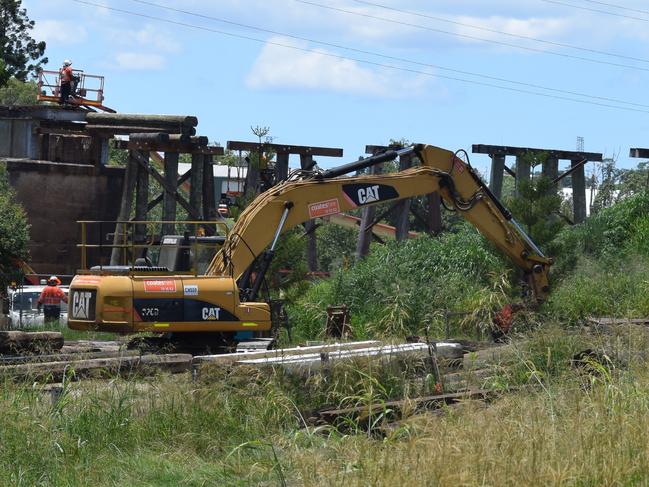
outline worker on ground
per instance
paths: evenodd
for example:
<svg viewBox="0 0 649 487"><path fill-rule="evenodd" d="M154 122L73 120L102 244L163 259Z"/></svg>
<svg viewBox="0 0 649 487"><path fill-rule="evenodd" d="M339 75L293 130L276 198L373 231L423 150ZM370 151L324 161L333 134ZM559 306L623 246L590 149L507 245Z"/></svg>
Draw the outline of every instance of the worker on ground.
<svg viewBox="0 0 649 487"><path fill-rule="evenodd" d="M65 60L59 72L60 88L60 98L59 102L63 104L67 103L72 91L73 74L70 60Z"/></svg>
<svg viewBox="0 0 649 487"><path fill-rule="evenodd" d="M64 292L58 287L61 283L57 276L52 276L47 280L47 285L42 291L38 300L38 310L40 311L42 306L44 309L44 320L47 321L59 320L61 312L61 301L67 303L68 299Z"/></svg>

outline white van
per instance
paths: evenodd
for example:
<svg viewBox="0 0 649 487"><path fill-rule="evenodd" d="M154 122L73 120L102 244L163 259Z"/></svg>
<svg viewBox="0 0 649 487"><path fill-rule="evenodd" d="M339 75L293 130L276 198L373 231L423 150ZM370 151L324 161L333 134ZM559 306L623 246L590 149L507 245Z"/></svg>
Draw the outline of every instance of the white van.
<svg viewBox="0 0 649 487"><path fill-rule="evenodd" d="M41 327L44 325L44 315L42 309L39 313L37 306L41 291L47 286L43 285L27 285L15 289L7 288L8 303L7 326L10 329L15 329ZM67 304L61 301L61 310L60 323L67 323ZM68 290L68 286L59 286L67 296Z"/></svg>

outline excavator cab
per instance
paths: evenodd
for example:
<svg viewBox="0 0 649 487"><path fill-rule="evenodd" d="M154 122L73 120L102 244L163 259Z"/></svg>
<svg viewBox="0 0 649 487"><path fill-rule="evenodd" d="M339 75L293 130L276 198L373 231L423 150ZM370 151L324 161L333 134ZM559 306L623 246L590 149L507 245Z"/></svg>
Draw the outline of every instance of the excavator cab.
<svg viewBox="0 0 649 487"><path fill-rule="evenodd" d="M110 264L105 264L105 258L100 254L89 257L89 251L98 246L91 244L82 244L82 269L105 274L126 275L134 272L145 273L203 275L216 254L221 248L226 239L226 235L206 235L200 222L185 222L190 226L194 226L193 232L188 230L182 234L158 235L149 231L157 222L129 222L129 226L120 234L119 241L114 240L114 244L107 247L118 252L110 256ZM94 224L107 224L112 222L87 222L82 222L82 234L93 233L88 227ZM106 239L115 239L115 233L108 233ZM94 260L96 265L88 266L88 260Z"/></svg>

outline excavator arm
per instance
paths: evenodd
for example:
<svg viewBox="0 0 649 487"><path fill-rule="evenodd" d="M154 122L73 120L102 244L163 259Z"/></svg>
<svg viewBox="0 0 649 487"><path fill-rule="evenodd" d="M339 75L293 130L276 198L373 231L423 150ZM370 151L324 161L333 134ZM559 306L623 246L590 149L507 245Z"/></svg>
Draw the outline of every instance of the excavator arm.
<svg viewBox="0 0 649 487"><path fill-rule="evenodd" d="M544 255L515 221L510 213L493 195L470 166L450 151L432 146L419 145L399 152L394 151L346 165L336 169L303 175L302 179L285 181L262 194L242 213L223 246L208 268L207 275L218 276L228 275L237 280L244 278L255 260L270 244L270 258L279 235L308 220L350 210L356 208L436 192L440 194L447 206L455 209L524 271L527 281L537 301L542 302L549 291L548 272L553 260ZM392 159L405 152L416 153L422 165L393 174L347 177L337 176ZM251 301L257 295L254 291Z"/></svg>

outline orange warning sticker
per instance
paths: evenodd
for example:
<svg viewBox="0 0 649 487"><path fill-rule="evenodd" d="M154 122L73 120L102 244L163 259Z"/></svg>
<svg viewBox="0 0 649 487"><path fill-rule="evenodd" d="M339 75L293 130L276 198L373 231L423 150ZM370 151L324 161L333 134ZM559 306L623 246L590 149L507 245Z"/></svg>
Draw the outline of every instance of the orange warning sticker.
<svg viewBox="0 0 649 487"><path fill-rule="evenodd" d="M311 204L308 207L309 211L309 215L311 219L336 214L341 212L339 202L337 198L332 199L324 201Z"/></svg>
<svg viewBox="0 0 649 487"><path fill-rule="evenodd" d="M72 279L72 284L77 285L96 285L100 282L101 278L100 276L90 275L77 275Z"/></svg>
<svg viewBox="0 0 649 487"><path fill-rule="evenodd" d="M176 293L177 289L176 281L172 279L159 279L157 280L144 280L144 292L170 293Z"/></svg>
<svg viewBox="0 0 649 487"><path fill-rule="evenodd" d="M453 162L454 168L454 170L459 173L462 173L464 170L464 163L459 158L455 157L454 158Z"/></svg>

